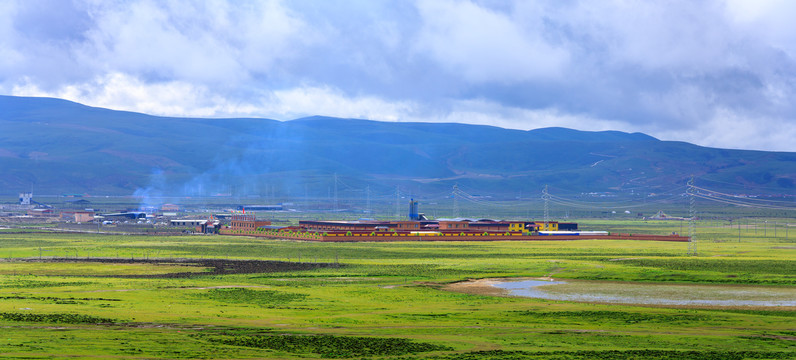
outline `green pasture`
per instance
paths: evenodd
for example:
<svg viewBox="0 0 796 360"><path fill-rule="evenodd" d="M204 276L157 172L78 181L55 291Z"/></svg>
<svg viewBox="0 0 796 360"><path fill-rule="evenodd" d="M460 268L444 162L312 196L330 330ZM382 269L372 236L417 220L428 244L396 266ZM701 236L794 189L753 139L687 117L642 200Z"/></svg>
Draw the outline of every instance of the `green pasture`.
<svg viewBox="0 0 796 360"><path fill-rule="evenodd" d="M783 359L796 357L796 312L775 308L687 308L597 304L464 294L442 290L445 284L470 279L502 277L551 277L566 279L733 286L755 285L787 290L796 286L796 243L780 224L776 237L743 233L739 243L736 224L700 223L699 256L686 256L687 243L632 241L447 242L397 243L318 243L221 236L178 236L164 237L0 232L0 357L19 358L84 357L117 358L227 358L506 359ZM175 262L183 258L248 259L327 263L331 266L312 270L225 275L201 274L205 269ZM665 234L679 230L679 223L593 220L582 225L611 231ZM101 263L82 259L163 259L164 263ZM157 275L198 270L199 275L185 278L165 278ZM71 262L47 262L52 258L69 258ZM123 275L156 275L145 278L130 278Z"/></svg>

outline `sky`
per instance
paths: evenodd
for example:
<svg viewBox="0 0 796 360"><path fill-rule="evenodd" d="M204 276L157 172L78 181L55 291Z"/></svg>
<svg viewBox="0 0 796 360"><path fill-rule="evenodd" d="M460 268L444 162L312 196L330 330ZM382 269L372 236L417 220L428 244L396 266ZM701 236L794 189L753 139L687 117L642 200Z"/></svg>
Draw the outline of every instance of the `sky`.
<svg viewBox="0 0 796 360"><path fill-rule="evenodd" d="M59 97L89 105L158 115L204 117L258 117L287 120L313 115L392 121L451 122L489 125L524 130L555 126L586 130L615 130L646 133L663 140L685 141L711 147L784 151L796 151L796 5L796 0L660 1L492 0L478 1L438 0L210 1L0 0L0 95Z"/></svg>

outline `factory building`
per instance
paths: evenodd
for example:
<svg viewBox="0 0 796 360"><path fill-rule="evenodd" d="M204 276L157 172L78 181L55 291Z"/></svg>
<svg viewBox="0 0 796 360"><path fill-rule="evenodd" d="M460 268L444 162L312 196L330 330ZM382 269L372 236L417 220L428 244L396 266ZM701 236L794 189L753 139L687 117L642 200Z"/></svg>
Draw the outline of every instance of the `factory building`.
<svg viewBox="0 0 796 360"><path fill-rule="evenodd" d="M433 231L441 233L516 233L521 234L542 231L557 231L563 223L569 231L577 230L577 223L568 223L548 222L546 229L543 222L504 221L484 219L475 220L467 219L443 219L445 220L391 221L322 221L318 220L300 221L295 230L321 232L343 232L352 231L367 232L390 231L402 232L425 231Z"/></svg>
<svg viewBox="0 0 796 360"><path fill-rule="evenodd" d="M232 216L231 225L231 229L236 230L253 231L260 227L265 226L270 226L272 222L268 221L257 221L255 215L237 214Z"/></svg>
<svg viewBox="0 0 796 360"><path fill-rule="evenodd" d="M73 221L78 223L89 222L94 220L94 211L61 211L60 216L61 220L66 221Z"/></svg>
<svg viewBox="0 0 796 360"><path fill-rule="evenodd" d="M462 218L450 219L428 220L423 214L418 212L418 202L411 198L409 205L408 221L380 221L370 220L348 221L321 221L317 220L305 221L299 221L298 227L292 227L292 230L310 232L349 232L370 233L388 231L400 233L423 232L433 232L443 234L465 234L469 233L484 234L504 234L509 233L518 234L537 233L541 231L558 231L559 227L569 230L577 230L577 223L561 223L548 221L546 225L542 222L524 221L507 221L487 219L468 219Z"/></svg>
<svg viewBox="0 0 796 360"><path fill-rule="evenodd" d="M54 211L53 209L49 208L35 208L27 211L27 215L29 216L38 217L51 217L58 216Z"/></svg>
<svg viewBox="0 0 796 360"><path fill-rule="evenodd" d="M216 219L212 216L207 219L183 219L171 220L170 223L171 226L182 227L193 227L196 233L217 234L221 228L220 224L220 220Z"/></svg>
<svg viewBox="0 0 796 360"><path fill-rule="evenodd" d="M179 219L175 220L170 220L170 226L187 227L195 227L204 224L209 220L206 219Z"/></svg>
<svg viewBox="0 0 796 360"><path fill-rule="evenodd" d="M238 205L237 208L238 211L280 211L284 210L283 205Z"/></svg>
<svg viewBox="0 0 796 360"><path fill-rule="evenodd" d="M416 241L420 240L459 241L546 240L554 236L556 240L568 240L579 239L581 235L594 236L605 238L611 235L606 231L577 231L577 223L561 223L554 221L511 221L487 219L468 219L464 218L429 220L418 211L418 203L411 199L408 216L409 220L397 221L384 221L365 219L348 221L301 220L296 226L272 226L270 221L258 221L254 215L233 215L231 226L221 229L220 233L231 235L243 235L315 241ZM686 237L645 235L636 237L626 234L619 234L614 238L633 238L641 240L686 241Z"/></svg>
<svg viewBox="0 0 796 360"><path fill-rule="evenodd" d="M128 212L122 212L118 213L104 214L103 217L107 220L120 221L135 220L142 219L146 219L146 212L130 211Z"/></svg>

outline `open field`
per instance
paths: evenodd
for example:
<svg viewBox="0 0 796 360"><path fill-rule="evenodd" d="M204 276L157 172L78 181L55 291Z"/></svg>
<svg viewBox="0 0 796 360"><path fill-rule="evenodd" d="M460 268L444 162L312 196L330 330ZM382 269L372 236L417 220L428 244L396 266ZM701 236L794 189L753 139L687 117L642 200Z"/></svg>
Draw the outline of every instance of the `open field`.
<svg viewBox="0 0 796 360"><path fill-rule="evenodd" d="M513 359L518 358L559 359L776 359L796 357L796 312L785 309L732 307L706 308L597 304L460 293L444 290L446 285L468 279L547 276L562 279L719 286L755 285L791 291L796 285L796 234L785 235L781 226L776 237L747 234L737 243L737 227L716 222L700 224L713 232L699 244L699 257L687 257L685 243L615 241L515 242L317 243L217 236L176 236L164 237L31 233L0 233L0 357L243 358ZM606 221L583 224L623 232L667 233L680 224L658 222ZM250 272L220 272L208 261L263 260L295 264L293 268L275 266Z"/></svg>

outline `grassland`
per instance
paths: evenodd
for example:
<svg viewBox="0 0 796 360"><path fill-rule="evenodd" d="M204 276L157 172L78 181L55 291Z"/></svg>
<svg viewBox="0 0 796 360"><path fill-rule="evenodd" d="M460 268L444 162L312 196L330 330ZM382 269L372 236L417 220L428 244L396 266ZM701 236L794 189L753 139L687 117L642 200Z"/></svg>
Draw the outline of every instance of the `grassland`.
<svg viewBox="0 0 796 360"><path fill-rule="evenodd" d="M79 357L148 358L282 358L465 359L779 359L796 357L796 313L775 308L683 308L596 304L466 294L442 290L447 283L480 278L552 276L567 279L686 284L761 285L776 288L796 287L796 240L786 237L782 227L776 237L753 236L751 228L742 228L742 241L737 243L737 225L717 222L700 224L703 234L712 234L699 243L699 257L686 256L687 243L606 241L458 243L317 243L216 236L184 236L162 237L28 233L0 234L0 357L21 358ZM114 264L81 260L86 259L247 259L336 264L340 266L256 273L220 274L178 262ZM659 233L674 232L679 223L618 221L600 223L585 221L586 226L607 228L611 231ZM160 275L196 271L196 276L173 278ZM72 262L46 262L50 258L72 258ZM123 275L148 275L137 279Z"/></svg>

